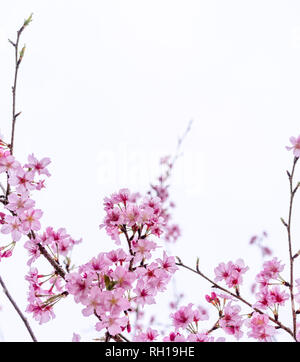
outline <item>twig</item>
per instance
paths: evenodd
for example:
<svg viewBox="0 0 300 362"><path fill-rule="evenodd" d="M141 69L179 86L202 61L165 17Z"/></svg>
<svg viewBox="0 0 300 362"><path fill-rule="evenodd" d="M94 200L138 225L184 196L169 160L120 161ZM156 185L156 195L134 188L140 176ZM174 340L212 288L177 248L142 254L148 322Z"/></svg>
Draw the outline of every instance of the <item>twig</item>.
<svg viewBox="0 0 300 362"><path fill-rule="evenodd" d="M37 340L28 322L28 321L23 314L14 300L10 294L3 280L0 275L0 283L2 287L5 294L9 300L20 317L24 323L26 328L29 333L31 337L34 342L37 342Z"/></svg>
<svg viewBox="0 0 300 362"><path fill-rule="evenodd" d="M211 333L219 328L219 323L220 319L218 319L211 329L209 329L206 333L206 334L210 334Z"/></svg>
<svg viewBox="0 0 300 362"><path fill-rule="evenodd" d="M15 68L13 84L12 89L12 127L11 134L10 149L10 153L13 154L14 147L15 127L16 120L18 116L19 116L21 112L16 113L16 105L17 85L18 73L20 65L24 55L25 49L25 44L19 53L19 44L20 38L22 33L26 27L32 20L32 13L29 18L25 20L21 28L17 32L17 37L15 42L9 40L9 43L14 47L15 53ZM8 180L8 175L7 177L7 181L6 198L9 194L10 190L10 186Z"/></svg>
<svg viewBox="0 0 300 362"><path fill-rule="evenodd" d="M240 296L233 293L219 285L212 280L201 272L198 266L196 270L182 263L182 262L178 257L178 263L175 264L195 273L199 275L213 285L213 287L217 288L237 299L248 306L253 310L261 314L265 314L262 311L257 308L253 307L253 305L249 302ZM293 333L291 329L287 327L280 322L274 318L269 316L269 319L279 327L284 330L288 333L296 340L296 338Z"/></svg>
<svg viewBox="0 0 300 362"><path fill-rule="evenodd" d="M178 139L176 150L175 154L172 161L172 165L174 166L174 164L180 155L179 153L183 142L186 137L188 134L190 132L193 121L194 120L190 120L186 129L182 136Z"/></svg>

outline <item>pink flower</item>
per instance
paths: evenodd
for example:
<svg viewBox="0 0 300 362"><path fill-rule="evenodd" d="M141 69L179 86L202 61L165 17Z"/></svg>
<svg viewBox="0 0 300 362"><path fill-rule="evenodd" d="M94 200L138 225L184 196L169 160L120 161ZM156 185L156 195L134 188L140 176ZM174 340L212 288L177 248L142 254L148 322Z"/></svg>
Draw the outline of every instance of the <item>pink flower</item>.
<svg viewBox="0 0 300 362"><path fill-rule="evenodd" d="M51 176L49 172L46 167L51 163L51 160L48 158L44 158L39 161L35 158L33 154L28 156L28 164L27 164L24 166L36 172L40 175L43 174L49 177Z"/></svg>
<svg viewBox="0 0 300 362"><path fill-rule="evenodd" d="M264 288L262 288L259 293L256 294L257 301L254 305L254 307L262 309L266 309L274 305L274 301L272 297L268 288L266 287Z"/></svg>
<svg viewBox="0 0 300 362"><path fill-rule="evenodd" d="M135 258L135 262L138 262L142 260L143 259L149 259L151 256L151 251L156 249L157 246L156 243L147 239L140 239L137 241L133 241L132 244L132 248L136 253Z"/></svg>
<svg viewBox="0 0 300 362"><path fill-rule="evenodd" d="M22 235L23 231L23 226L21 222L18 217L9 215L7 215L6 214L5 219L6 224L3 225L1 229L1 231L2 233L7 234L11 233L13 241L19 241Z"/></svg>
<svg viewBox="0 0 300 362"><path fill-rule="evenodd" d="M163 257L163 259L157 259L157 261L160 265L162 269L172 274L175 273L176 270L178 270L178 266L177 268L176 263L175 257L171 256L169 258L164 250Z"/></svg>
<svg viewBox="0 0 300 362"><path fill-rule="evenodd" d="M235 263L231 262L231 261L226 264L225 263L221 263L215 268L215 272L216 276L215 281L220 281L225 280L226 284L231 288L232 287L237 287L242 284L242 274L243 274L250 268L246 267L245 268L244 262L242 259L238 259Z"/></svg>
<svg viewBox="0 0 300 362"><path fill-rule="evenodd" d="M87 306L82 312L84 316L88 316L94 314L95 311L99 316L102 312L103 308L103 294L100 289L96 286L91 289L88 295L83 301L82 303Z"/></svg>
<svg viewBox="0 0 300 362"><path fill-rule="evenodd" d="M137 223L139 221L140 211L139 207L138 206L134 204L129 204L124 213L125 223L130 227Z"/></svg>
<svg viewBox="0 0 300 362"><path fill-rule="evenodd" d="M131 258L132 257L125 253L126 252L122 249L116 249L118 250L113 250L106 254L107 257L111 262L116 263L120 263L121 266L125 261L130 261Z"/></svg>
<svg viewBox="0 0 300 362"><path fill-rule="evenodd" d="M289 294L284 291L285 290L280 290L280 287L278 286L274 286L270 291L270 295L275 305L276 304L277 304L284 307L285 301L289 299Z"/></svg>
<svg viewBox="0 0 300 362"><path fill-rule="evenodd" d="M22 213L26 210L33 208L35 204L35 201L34 201L29 198L29 194L26 192L22 194L12 193L11 192L8 196L8 202L9 202L6 206L6 208L18 214L18 215Z"/></svg>
<svg viewBox="0 0 300 362"><path fill-rule="evenodd" d="M222 329L228 334L233 335L238 339L239 339L243 336L243 332L241 331L241 327L243 323L243 321L240 315L239 314L241 310L241 307L237 305L232 305L232 302L229 302L225 307L223 313L223 317L220 319L219 324Z"/></svg>
<svg viewBox="0 0 300 362"><path fill-rule="evenodd" d="M91 285L92 280L92 276L83 277L78 273L71 273L66 276L67 285L66 283L66 288L70 294L73 294L76 302L84 302L85 300L88 296L89 289Z"/></svg>
<svg viewBox="0 0 300 362"><path fill-rule="evenodd" d="M108 291L104 291L102 295L103 295L104 299L103 303L106 311L109 311L109 313L115 315L127 310L130 308L130 303L126 297L124 297L124 290L120 289L114 289L116 290Z"/></svg>
<svg viewBox="0 0 300 362"><path fill-rule="evenodd" d="M125 268L121 266L118 266L112 274L114 281L116 281L118 287L126 290L131 289L132 285L136 278L136 274L133 272L129 272L128 269Z"/></svg>
<svg viewBox="0 0 300 362"><path fill-rule="evenodd" d="M200 321L208 320L209 318L209 317L208 313L206 309L200 306L194 311L193 321L197 323Z"/></svg>
<svg viewBox="0 0 300 362"><path fill-rule="evenodd" d="M28 251L28 252L31 257L26 264L30 266L33 262L39 258L40 254L40 250L38 244L37 246L38 240L34 239L30 240L27 240L24 246Z"/></svg>
<svg viewBox="0 0 300 362"><path fill-rule="evenodd" d="M35 187L33 183L34 181L34 172L32 171L27 172L22 169L23 168L18 168L16 172L12 174L9 178L9 184L12 186L16 186L18 192L22 193L28 190L33 190Z"/></svg>
<svg viewBox="0 0 300 362"><path fill-rule="evenodd" d="M135 336L133 340L135 342L150 342L155 341L157 336L159 335L157 331L150 328L148 328L146 332L147 333L140 333L140 334Z"/></svg>
<svg viewBox="0 0 300 362"><path fill-rule="evenodd" d="M128 318L126 317L122 317L110 315L109 316L105 315L101 315L101 321L96 324L96 330L100 332L103 328L107 328L108 332L112 335L114 336L122 332L123 327L125 329L128 322Z"/></svg>
<svg viewBox="0 0 300 362"><path fill-rule="evenodd" d="M226 264L222 262L214 270L216 275L215 280L216 282L224 280L227 281L230 277L234 269L233 263L231 262L230 262Z"/></svg>
<svg viewBox="0 0 300 362"><path fill-rule="evenodd" d="M276 331L275 327L269 325L269 318L267 315L254 312L251 318L251 319L246 321L246 325L249 327L250 331L248 332L248 336L256 339L260 341L264 341L269 342L271 341L273 336L275 335Z"/></svg>
<svg viewBox="0 0 300 362"><path fill-rule="evenodd" d="M292 144L291 148L290 146L288 146L285 148L288 150L293 150L294 156L298 158L300 157L300 134L296 139L296 137L292 137L291 136L290 141Z"/></svg>
<svg viewBox="0 0 300 362"><path fill-rule="evenodd" d="M276 257L271 260L266 262L263 264L264 272L266 273L270 273L270 278L274 279L278 279L277 278L280 272L282 272L284 268L284 266Z"/></svg>
<svg viewBox="0 0 300 362"><path fill-rule="evenodd" d="M173 323L176 329L182 328L185 329L188 325L189 323L193 322L194 314L194 313L192 310L193 304L190 303L189 305L185 307L181 307L178 311L173 314L171 314L171 318L173 319Z"/></svg>
<svg viewBox="0 0 300 362"><path fill-rule="evenodd" d="M135 300L138 305L139 303L142 307L146 304L155 304L155 300L154 297L155 293L153 289L147 286L141 278L140 280L138 280L136 288L133 290L136 294Z"/></svg>
<svg viewBox="0 0 300 362"><path fill-rule="evenodd" d="M33 317L41 324L48 322L52 317L52 320L55 316L52 306L44 306L42 302L41 303L37 297L34 303L29 304L25 312L29 312L33 313Z"/></svg>
<svg viewBox="0 0 300 362"><path fill-rule="evenodd" d="M93 258L88 264L88 268L91 272L98 273L106 273L107 270L109 265L111 265L111 261L107 258L106 253L100 253L98 256Z"/></svg>
<svg viewBox="0 0 300 362"><path fill-rule="evenodd" d="M41 210L37 209L29 209L31 210L27 210L21 215L22 225L23 229L25 233L29 232L30 230L39 231L41 227L39 220L42 217L43 213Z"/></svg>
<svg viewBox="0 0 300 362"><path fill-rule="evenodd" d="M12 175L20 166L19 162L17 162L13 156L9 154L5 157L1 157L0 160L0 173L7 172L8 172L9 175Z"/></svg>

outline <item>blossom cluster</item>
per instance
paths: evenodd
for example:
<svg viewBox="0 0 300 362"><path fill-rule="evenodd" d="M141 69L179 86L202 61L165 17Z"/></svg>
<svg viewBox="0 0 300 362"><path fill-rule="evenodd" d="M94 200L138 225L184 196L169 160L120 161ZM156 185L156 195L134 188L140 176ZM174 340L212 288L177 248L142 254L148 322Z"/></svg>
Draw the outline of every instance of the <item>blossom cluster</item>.
<svg viewBox="0 0 300 362"><path fill-rule="evenodd" d="M170 198L168 181L171 175L174 164L176 158L172 160L170 156L166 156L161 159L160 163L163 168L163 173L159 176L156 184L151 184L151 190L147 193L150 195L154 192L155 196L159 198L161 202L161 216L164 220L162 228L164 232L163 237L166 242L176 242L181 235L181 231L178 224L172 223L171 222L172 217L170 211L171 209L175 208L175 203L169 200Z"/></svg>
<svg viewBox="0 0 300 362"><path fill-rule="evenodd" d="M220 263L215 269L215 276L216 274L215 280L216 282L224 280L228 287L233 288L234 288L238 291L239 286L241 285L243 281L242 276L249 268L244 266L244 262L242 259L238 259L235 263L231 262L231 261L227 263Z"/></svg>
<svg viewBox="0 0 300 362"><path fill-rule="evenodd" d="M280 274L284 269L284 266L276 257L269 261L266 261L263 265L263 269L256 277L256 281L259 287L259 291L256 295L257 302L254 305L254 307L264 310L270 308L273 312L275 316L278 316L278 312L279 306L284 306L285 301L289 299L289 294L284 290L280 288L279 284L284 286L288 286L288 283L282 278Z"/></svg>
<svg viewBox="0 0 300 362"><path fill-rule="evenodd" d="M0 218L1 230L1 234L10 235L10 242L6 245L0 247L0 258L11 256L16 243L20 240L23 235L29 236L30 238L34 238L34 234L41 229L40 219L44 213L39 209L35 208L35 202L31 197L30 193L34 190L40 190L45 187L44 183L45 181L44 176L50 177L50 174L47 168L50 162L50 158L45 158L38 160L33 154L28 156L28 161L25 165L21 165L10 152L8 145L1 141L0 154L0 174L6 174L8 183L6 193L1 199L5 212L1 212Z"/></svg>
<svg viewBox="0 0 300 362"><path fill-rule="evenodd" d="M7 174L7 188L6 192L1 199L4 209L0 214L1 233L5 235L10 235L10 239L5 246L0 246L0 258L9 257L12 255L15 245L24 236L27 240L24 245L28 252L30 257L27 264L31 266L43 253L51 258L56 265L60 268L60 256L66 257L75 244L79 243L82 240L75 240L62 228L55 230L51 227L46 228L46 231L42 233L40 220L43 214L42 210L35 207L35 202L31 195L34 190L40 190L45 188L45 177L49 177L50 173L47 168L50 163L50 158L45 158L38 160L33 154L28 156L28 162L23 165L10 153L9 147L1 137L0 158L0 174ZM64 270L60 276L55 269L46 274L39 273L37 267L32 267L25 278L29 282L28 303L27 312L32 313L34 318L41 323L46 322L55 316L53 311L53 307L61 298L67 296L62 286Z"/></svg>
<svg viewBox="0 0 300 362"><path fill-rule="evenodd" d="M68 292L73 295L76 302L84 305L83 314L87 316L95 314L98 319L96 330L106 329L110 335L114 336L126 330L131 331L130 315L135 312L138 307L142 308L146 305L154 304L157 293L164 291L172 275L177 269L174 257L167 256L165 251L163 257L151 261L151 252L157 248L157 244L147 238L158 228L159 218L159 205L156 200L147 199L139 206L135 203L128 190L120 190L120 192L105 200L107 214L104 221L109 236L115 235L116 231L124 236L128 243L129 252L121 248L107 253L101 253L86 264L82 265L77 272L68 274L66 287ZM115 203L119 204L120 208L115 208ZM136 210L133 217L132 210ZM120 241L120 234L117 239Z"/></svg>
<svg viewBox="0 0 300 362"><path fill-rule="evenodd" d="M0 174L7 174L7 187L0 199L4 209L0 214L0 233L11 236L8 245L0 247L0 259L11 256L15 246L22 236L26 237L25 247L29 254L28 266L31 268L25 278L29 283L29 287L27 312L31 313L38 322L45 323L55 317L54 306L61 300L69 295L73 295L75 302L83 305L82 314L87 317L94 316L96 332L105 332L104 340L126 340L122 333L132 333L132 320L148 305L155 304L158 294L166 291L169 282L178 268L175 258L163 251L161 258L154 255L159 247L157 240L163 234L166 241L176 240L180 234L179 226L170 224L169 208L175 205L169 201L168 186L166 182L169 178L174 162L167 157L160 162L167 167L166 173L159 177L159 184L151 186L152 190L144 197L125 188L104 199L105 218L99 228L105 228L107 235L118 245L122 245L118 249L100 253L88 262L77 267L71 265L70 253L75 245L81 242L72 238L64 228L55 229L49 225L43 232L40 220L44 212L36 207L31 195L32 191L45 188L45 178L50 176L47 166L51 163L49 158L38 159L33 155L29 155L27 164L21 165L10 152L9 147L0 136ZM244 300L240 297L243 275L249 270L242 259L219 264L215 269L215 282L211 282L215 288L225 292L213 292L205 297L206 301L217 310L217 318L210 328L204 328L201 323L209 321L208 309L190 303L185 306L177 307L182 295L174 305L177 309L170 316L172 323L172 329L167 335L149 326L144 332L141 326L134 331L133 341L149 342L161 339L166 342L202 342L225 341L223 337L218 338L212 335L216 329L239 340L247 330L248 337L261 341L272 341L276 335L279 315L279 307L283 307L290 296L289 291L291 284L282 277L284 266L280 260L274 258L263 263L263 268L255 279L258 290L251 314L243 314L241 306L236 303ZM42 274L34 264L42 255L50 262L52 268L50 272ZM294 156L298 158L299 139L292 138ZM300 279L297 279L295 301L300 304ZM251 238L251 244L260 242L259 236ZM224 281L229 290L215 284ZM77 334L73 334L73 341L78 341L82 338ZM297 324L297 339L300 340L300 328Z"/></svg>

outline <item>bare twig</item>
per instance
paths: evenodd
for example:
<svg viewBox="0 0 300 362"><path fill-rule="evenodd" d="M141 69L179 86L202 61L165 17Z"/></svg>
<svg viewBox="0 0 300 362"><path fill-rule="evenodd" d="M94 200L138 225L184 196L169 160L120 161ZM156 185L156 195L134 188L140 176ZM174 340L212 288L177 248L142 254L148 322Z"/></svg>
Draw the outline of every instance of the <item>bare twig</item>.
<svg viewBox="0 0 300 362"><path fill-rule="evenodd" d="M174 164L179 157L180 155L180 151L182 144L184 140L188 134L190 132L193 121L194 120L190 120L186 129L182 136L178 139L176 150L172 162L173 167L174 165Z"/></svg>
<svg viewBox="0 0 300 362"><path fill-rule="evenodd" d="M177 265L182 267L197 274L206 280L213 285L213 287L218 289L226 293L239 300L243 303L250 307L253 310L261 314L265 314L262 311L257 308L253 307L253 305L239 295L235 294L219 285L212 280L201 272L198 266L196 270L182 263L182 261L178 258L177 257L178 261L176 264ZM296 338L294 335L293 331L274 318L269 316L269 319L274 323L280 328L284 330L289 334L296 340Z"/></svg>
<svg viewBox="0 0 300 362"><path fill-rule="evenodd" d="M27 319L25 317L16 303L10 294L3 280L0 275L0 283L2 287L5 294L22 320L25 325L26 328L31 337L34 342L37 342L37 340L29 324Z"/></svg>
<svg viewBox="0 0 300 362"><path fill-rule="evenodd" d="M17 32L17 37L15 42L9 40L9 43L14 47L15 53L15 67L13 84L12 89L12 127L11 132L10 151L13 155L14 145L15 129L15 125L17 117L22 113L20 112L16 112L16 103L17 87L18 71L24 55L25 49L25 44L19 52L19 44L20 38L22 33L26 27L32 20L32 13L29 18L25 19L23 24ZM10 192L10 187L7 176L7 183L6 196L8 196Z"/></svg>

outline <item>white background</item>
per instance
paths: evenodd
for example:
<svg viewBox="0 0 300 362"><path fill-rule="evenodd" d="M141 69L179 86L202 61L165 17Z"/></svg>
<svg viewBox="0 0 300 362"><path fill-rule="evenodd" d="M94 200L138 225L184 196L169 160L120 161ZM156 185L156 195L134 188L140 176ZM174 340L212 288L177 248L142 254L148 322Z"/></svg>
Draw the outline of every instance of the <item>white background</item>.
<svg viewBox="0 0 300 362"><path fill-rule="evenodd" d="M266 229L269 234L268 244L286 263L288 254L286 235L279 218L288 214L288 181L284 171L292 165L292 154L284 150L290 136L299 134L300 96L300 3L296 1L259 0L245 1L140 0L106 1L11 0L0 4L0 89L1 131L8 137L10 133L11 109L11 88L13 72L13 49L7 41L30 13L34 12L34 20L24 34L23 40L27 46L19 77L18 109L23 111L17 122L15 154L23 162L32 151L38 157L49 156L52 160L47 189L37 195L38 206L44 210L43 226L66 227L74 238L83 237L84 241L73 253L76 264L85 262L100 251L114 249L112 241L98 227L103 217L102 198L123 187L144 192L159 173L158 162L160 156L174 152L178 138L184 131L190 119L194 120L192 130L183 146L183 155L178 162L172 181L172 199L178 204L174 217L180 224L183 236L171 251L192 266L199 255L201 269L211 276L217 263L242 257L250 267L242 293L249 295L249 287L262 262L259 250L248 246L249 237ZM93 320L81 316L80 308L71 298L60 303L56 310L57 318L46 325L31 324L39 340L71 340L73 331L81 333L87 339L99 336L93 329ZM0 272L22 309L26 307L27 284L24 280L27 257L20 240L14 257L0 263ZM0 324L3 340L29 340L28 334L4 296L0 294ZM180 270L176 276L177 288L185 292L185 303L205 304L204 295L210 291L210 286L199 278ZM300 248L299 213L295 210L295 252ZM168 309L160 306L158 318L164 324L168 319ZM161 302L165 307L171 291ZM212 323L216 317L211 309Z"/></svg>

